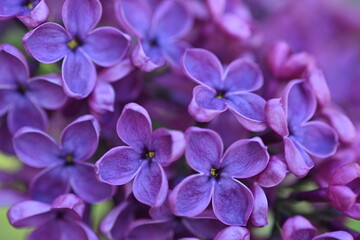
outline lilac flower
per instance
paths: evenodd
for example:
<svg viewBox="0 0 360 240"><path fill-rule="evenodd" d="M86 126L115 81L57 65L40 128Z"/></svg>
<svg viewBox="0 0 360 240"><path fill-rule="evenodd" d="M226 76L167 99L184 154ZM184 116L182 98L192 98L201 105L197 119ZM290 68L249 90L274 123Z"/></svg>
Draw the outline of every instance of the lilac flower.
<svg viewBox="0 0 360 240"><path fill-rule="evenodd" d="M247 140L240 140L232 144L223 155L223 144L219 135L214 131L195 127L191 127L185 132L186 142L186 159L191 168L199 172L199 174L192 175L186 178L179 184L175 188L170 196L170 203L175 214L182 216L192 217L204 211L212 198L212 207L217 218L222 222L229 225L246 225L254 207L254 197L250 190L243 184L233 178L249 178L259 173L264 170L269 160L269 156L263 143L260 138L255 138Z"/></svg>
<svg viewBox="0 0 360 240"><path fill-rule="evenodd" d="M295 216L288 219L284 224L282 228L282 239L285 240L325 240L329 239L338 240L353 240L352 235L344 231L338 231L325 233L317 236L316 235L317 230L308 220L301 216Z"/></svg>
<svg viewBox="0 0 360 240"><path fill-rule="evenodd" d="M263 83L263 78L259 68L252 62L242 59L238 59L230 63L230 64L224 72L220 62L215 55L208 51L203 49L190 49L185 52L183 59L183 67L186 74L194 81L201 85L194 88L193 93L193 98L189 106L189 112L197 121L206 122L211 120L221 113L229 109L241 124L247 129L251 131L261 131L266 129L264 112L265 110L265 100L259 96L249 92L259 89Z"/></svg>
<svg viewBox="0 0 360 240"><path fill-rule="evenodd" d="M360 165L357 163L350 163L338 168L333 174L328 189L328 196L332 205L336 208L343 212L347 215L353 218L360 220Z"/></svg>
<svg viewBox="0 0 360 240"><path fill-rule="evenodd" d="M93 164L84 162L92 156L97 149L99 134L98 124L95 118L90 115L86 115L77 119L66 127L63 131L61 137L61 144L59 144L52 138L44 132L28 127L20 129L15 135L13 139L14 147L16 154L22 162L30 166L38 168L46 168L33 178L30 188L33 199L46 202L50 202L61 194L69 192L71 189L84 200L91 203L102 201L112 196L114 189L109 185L99 182L96 178Z"/></svg>
<svg viewBox="0 0 360 240"><path fill-rule="evenodd" d="M103 66L110 66L118 62L127 50L129 43L129 38L119 30L111 27L102 27L93 29L98 23L102 13L101 3L97 0L66 0L63 6L62 15L65 28L55 23L46 23L31 31L26 34L23 39L23 43L27 52L37 60L44 63L52 63L64 58L62 65L62 74L64 82L64 89L69 96L77 98L82 98L86 97L91 93L95 86L96 80L96 71L94 63Z"/></svg>
<svg viewBox="0 0 360 240"><path fill-rule="evenodd" d="M46 21L49 15L49 10L44 0L2 0L0 3L0 20L4 20L9 19L16 17L28 27L30 28L34 28Z"/></svg>
<svg viewBox="0 0 360 240"><path fill-rule="evenodd" d="M304 177L314 165L313 161L308 154L321 158L328 157L335 153L338 143L338 138L333 129L323 122L317 121L309 121L314 114L316 109L316 99L308 84L302 80L293 80L288 85L282 98L269 100L266 106L266 114L267 122L273 130L283 137L284 144L285 158L288 167L290 171L299 177Z"/></svg>
<svg viewBox="0 0 360 240"><path fill-rule="evenodd" d="M159 206L165 201L168 190L168 182L163 167L167 166L180 157L182 154L184 146L183 134L178 131L172 131L164 129L159 129L152 131L151 121L149 116L145 109L136 103L129 103L124 108L122 113L117 122L117 133L121 140L130 146L121 146L113 148L106 153L96 164L98 178L102 181L114 185L122 185L128 183L134 178L133 187L133 192L136 199L145 204L152 206Z"/></svg>
<svg viewBox="0 0 360 240"><path fill-rule="evenodd" d="M137 38L137 42L132 54L132 58L134 65L144 71L149 72L164 65L168 62L173 65L177 65L184 51L190 44L179 40L188 33L192 25L192 19L187 10L180 1L168 0L163 1L153 12L149 3L145 0L120 0L116 2L116 9L119 22L127 31Z"/></svg>
<svg viewBox="0 0 360 240"><path fill-rule="evenodd" d="M0 47L0 101L0 115L7 113L7 124L11 133L15 133L20 128L24 126L29 126L40 129L45 129L47 125L47 117L43 108L52 110L60 108L66 101L66 97L61 86L61 77L56 74L51 74L30 78L29 67L24 56L18 49L11 45L7 44L1 44Z"/></svg>
<svg viewBox="0 0 360 240"><path fill-rule="evenodd" d="M251 37L252 33L252 20L250 15L250 11L247 9L246 5L239 1L233 0L224 0L220 1L214 0L206 0L211 14L218 26L224 31L232 36L233 36L240 40L246 40Z"/></svg>
<svg viewBox="0 0 360 240"><path fill-rule="evenodd" d="M85 224L82 222L82 218L85 207L84 203L80 198L73 194L66 194L59 196L50 204L48 204L32 200L23 201L14 205L9 209L8 216L10 223L17 228L22 227L33 227L37 228L28 236L28 240L45 240L49 239L58 240L71 240L75 239L80 240L97 240L98 238L94 232Z"/></svg>

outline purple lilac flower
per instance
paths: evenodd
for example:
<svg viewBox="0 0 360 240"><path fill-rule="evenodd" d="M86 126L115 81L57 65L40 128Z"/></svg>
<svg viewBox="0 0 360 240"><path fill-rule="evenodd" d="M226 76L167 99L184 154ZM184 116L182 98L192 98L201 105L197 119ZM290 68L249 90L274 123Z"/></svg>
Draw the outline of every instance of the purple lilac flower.
<svg viewBox="0 0 360 240"><path fill-rule="evenodd" d="M110 150L96 163L97 173L100 180L113 185L122 185L128 183L134 178L133 187L133 192L136 199L145 204L152 206L159 206L165 201L168 190L168 182L163 167L167 166L177 159L182 155L184 144L183 136L182 132L163 129L162 128L152 131L152 127L150 118L146 110L136 103L129 103L124 108L122 113L117 122L117 133L121 140L129 146L114 147Z"/></svg>
<svg viewBox="0 0 360 240"><path fill-rule="evenodd" d="M100 182L96 179L94 165L90 163L85 163L94 153L98 147L99 129L98 124L95 118L90 115L86 115L77 119L66 127L61 134L60 145L51 137L42 131L27 127L19 130L15 135L13 139L14 147L16 154L22 162L30 166L38 168L45 168L32 179L30 189L33 199L46 202L50 202L61 194L66 193L72 190L84 200L92 203L102 201L112 196L114 190L112 186Z"/></svg>
<svg viewBox="0 0 360 240"><path fill-rule="evenodd" d="M233 0L206 0L211 14L218 26L224 31L232 36L233 36L240 40L245 40L251 37L252 33L252 27L251 25L252 21L251 17L250 12L247 8L246 5L239 1Z"/></svg>
<svg viewBox="0 0 360 240"><path fill-rule="evenodd" d="M9 44L1 44L0 47L0 101L0 115L7 113L7 124L10 131L13 135L20 127L29 126L40 129L45 129L47 125L47 116L43 108L52 110L59 109L67 101L61 85L61 77L56 74L49 74L30 78L29 67L23 54L15 47Z"/></svg>
<svg viewBox="0 0 360 240"><path fill-rule="evenodd" d="M226 228L220 232L215 236L214 240L237 240L250 240L250 233L246 228L237 226L231 226Z"/></svg>
<svg viewBox="0 0 360 240"><path fill-rule="evenodd" d="M101 3L97 0L66 0L63 6L62 12L62 16L65 28L55 23L46 23L31 31L26 34L23 39L23 43L27 52L37 60L44 63L52 63L64 58L62 65L62 74L64 82L64 90L69 96L77 98L83 98L88 96L94 88L96 83L96 71L94 63L103 66L111 66L121 60L129 45L129 37L114 27L102 27L94 29L100 19L102 12Z"/></svg>
<svg viewBox="0 0 360 240"><path fill-rule="evenodd" d="M8 217L11 224L17 228L24 227L33 227L37 228L28 236L28 240L45 240L49 239L56 240L97 240L98 238L94 232L85 224L82 222L82 218L85 207L84 203L80 198L73 194L66 194L58 196L51 204L49 204L32 200L23 201L12 206L8 213Z"/></svg>
<svg viewBox="0 0 360 240"><path fill-rule="evenodd" d="M265 100L259 96L251 92L260 88L263 83L263 78L260 70L256 64L250 61L241 58L231 62L225 71L217 57L209 51L202 49L190 49L185 52L183 59L183 68L188 77L200 85L195 87L193 91L193 98L189 106L189 113L198 121L203 122L207 122L211 120L221 113L229 109L241 124L247 129L251 131L261 131L266 129L264 112L265 110Z"/></svg>
<svg viewBox="0 0 360 240"><path fill-rule="evenodd" d="M353 218L360 220L360 165L357 163L350 163L338 168L333 174L328 189L328 196L332 205L336 208L343 212L347 215Z"/></svg>
<svg viewBox="0 0 360 240"><path fill-rule="evenodd" d="M176 186L170 196L170 203L173 210L176 215L192 217L197 215L204 211L212 199L212 207L217 218L224 223L230 225L246 225L254 207L254 197L249 188L234 178L240 178L245 179L254 176L264 170L269 160L269 156L263 143L260 138L246 139L237 141L230 146L223 155L223 144L220 136L214 131L195 127L191 127L185 132L186 142L186 149L185 153L187 162L191 168L200 173L189 176Z"/></svg>
<svg viewBox="0 0 360 240"><path fill-rule="evenodd" d="M0 3L0 20L4 20L9 19L16 17L28 27L30 28L34 28L46 21L49 15L49 10L44 0L2 0Z"/></svg>
<svg viewBox="0 0 360 240"><path fill-rule="evenodd" d="M283 155L275 155L271 156L268 164L264 171L263 171L259 174L253 178L256 183L262 187L268 188L277 186L279 184L283 181L286 176L288 172Z"/></svg>
<svg viewBox="0 0 360 240"><path fill-rule="evenodd" d="M325 233L320 235L316 236L317 230L308 220L301 216L295 216L288 219L284 224L282 228L282 239L285 240L326 240L330 239L335 240L353 240L352 235L344 231L338 231Z"/></svg>
<svg viewBox="0 0 360 240"><path fill-rule="evenodd" d="M338 138L333 129L323 122L317 121L309 121L315 113L316 107L316 98L309 86L304 80L293 80L288 85L282 98L278 99L272 99L267 102L266 109L266 114L267 122L276 133L283 137L285 156L286 163L290 171L299 177L304 177L314 165L314 164L308 153L316 157L323 158L328 157L335 153L338 145Z"/></svg>
<svg viewBox="0 0 360 240"><path fill-rule="evenodd" d="M132 54L132 59L135 66L139 67L142 71L149 72L159 67L163 66L168 62L175 66L177 66L182 55L185 49L189 47L189 44L181 40L190 31L192 24L192 19L186 8L183 6L182 1L170 0L165 0L153 11L150 4L147 0L120 0L115 2L118 20L123 27L138 40Z"/></svg>

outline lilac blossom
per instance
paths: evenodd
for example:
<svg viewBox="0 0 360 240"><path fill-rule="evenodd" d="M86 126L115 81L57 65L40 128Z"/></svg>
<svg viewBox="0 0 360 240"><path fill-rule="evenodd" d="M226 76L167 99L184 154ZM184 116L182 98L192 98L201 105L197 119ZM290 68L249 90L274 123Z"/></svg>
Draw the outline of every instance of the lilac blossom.
<svg viewBox="0 0 360 240"><path fill-rule="evenodd" d="M182 64L185 72L187 76L200 85L195 87L193 91L193 97L189 107L189 112L197 121L204 122L208 122L223 112L229 109L240 123L247 129L251 131L261 131L266 128L264 112L265 110L265 100L259 96L251 92L259 89L263 83L263 78L260 70L256 64L247 60L239 58L230 63L228 67L224 70L218 58L212 53L203 49L190 49L185 52Z"/></svg>
<svg viewBox="0 0 360 240"><path fill-rule="evenodd" d="M353 240L352 235L344 231L338 231L325 233L320 235L316 236L317 230L308 220L301 216L295 216L288 219L284 224L282 228L282 239L285 240L325 240L329 239L338 240Z"/></svg>
<svg viewBox="0 0 360 240"><path fill-rule="evenodd" d="M174 66L177 66L182 55L185 49L189 47L189 44L181 40L189 31L192 25L192 18L181 1L173 0L166 0L157 6L155 10L152 9L150 3L146 0L120 0L115 2L117 16L120 23L127 31L137 39L135 47L132 53L132 59L135 66L139 67L142 71L149 72L159 67L163 66L168 62Z"/></svg>
<svg viewBox="0 0 360 240"><path fill-rule="evenodd" d="M30 191L33 199L46 202L50 202L61 194L66 193L72 190L84 200L92 203L102 201L112 196L114 190L112 186L100 182L96 179L94 165L90 163L85 163L94 153L98 147L99 129L98 124L95 118L90 115L86 115L77 119L66 127L61 134L60 145L51 137L42 131L26 127L19 130L15 135L13 139L14 147L16 154L24 164L37 168L45 168L33 178L30 187Z"/></svg>
<svg viewBox="0 0 360 240"><path fill-rule="evenodd" d="M16 204L11 207L8 213L8 217L11 224L17 228L24 227L33 227L37 228L28 236L28 240L44 240L48 239L59 240L71 240L75 239L80 240L97 240L98 238L94 232L84 223L82 221L83 213L85 208L85 204L80 198L73 194L65 194L59 196L50 204L32 200L27 200Z"/></svg>
<svg viewBox="0 0 360 240"><path fill-rule="evenodd" d="M267 102L266 109L266 114L267 122L276 133L283 137L285 156L286 163L290 171L299 177L304 177L314 165L314 164L308 153L316 157L325 158L330 156L335 153L338 145L338 137L332 128L323 122L317 121L309 121L315 113L316 107L316 98L308 84L303 80L293 80L288 85L282 98L278 99L272 99Z"/></svg>
<svg viewBox="0 0 360 240"><path fill-rule="evenodd" d="M96 83L96 71L94 63L103 66L110 66L116 64L124 55L129 45L129 37L114 27L101 27L94 29L100 19L102 12L101 3L97 0L66 0L63 6L62 12L62 16L65 28L56 23L46 23L27 33L23 38L23 43L27 52L37 60L44 63L52 63L64 58L62 65L62 74L65 92L70 96L76 98L86 98L93 90Z"/></svg>
<svg viewBox="0 0 360 240"><path fill-rule="evenodd" d="M184 145L183 134L179 131L167 130L162 128L152 131L152 127L150 118L146 110L136 103L130 103L125 106L116 126L117 133L121 140L129 146L121 146L110 149L96 164L96 169L98 177L101 181L114 185L122 185L127 183L134 179L133 186L133 192L136 199L145 204L152 206L159 206L165 201L168 190L168 181L163 168L169 165L181 156L183 151Z"/></svg>
<svg viewBox="0 0 360 240"><path fill-rule="evenodd" d="M212 199L212 207L217 218L222 222L229 225L246 225L247 222L254 208L254 197L250 190L242 183L234 178L240 178L245 179L254 176L264 170L269 160L269 156L261 139L257 137L252 139L244 139L233 143L223 155L223 144L219 135L214 131L195 127L191 127L185 132L186 142L186 149L185 153L187 162L191 168L200 173L189 176L176 186L170 196L170 204L175 214L190 217L195 216L203 212Z"/></svg>
<svg viewBox="0 0 360 240"><path fill-rule="evenodd" d="M43 108L53 110L58 109L64 105L66 101L66 97L61 86L61 77L56 74L43 75L30 78L29 67L23 54L15 47L9 44L1 44L0 47L0 100L0 115L7 113L7 124L10 131L13 135L20 127L29 126L44 130L47 126L47 115Z"/></svg>
<svg viewBox="0 0 360 240"><path fill-rule="evenodd" d="M353 218L360 220L360 165L357 163L350 163L338 168L333 174L328 188L328 196L330 201L333 206L343 212L347 215Z"/></svg>
<svg viewBox="0 0 360 240"><path fill-rule="evenodd" d="M16 17L28 27L30 28L34 28L46 21L49 15L49 10L44 0L2 0L0 3L0 20L4 20L9 19Z"/></svg>

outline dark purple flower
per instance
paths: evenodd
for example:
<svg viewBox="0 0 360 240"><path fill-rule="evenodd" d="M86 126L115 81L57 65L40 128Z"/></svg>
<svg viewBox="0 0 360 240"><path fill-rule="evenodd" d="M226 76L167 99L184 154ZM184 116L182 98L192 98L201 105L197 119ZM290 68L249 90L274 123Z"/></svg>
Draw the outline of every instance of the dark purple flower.
<svg viewBox="0 0 360 240"><path fill-rule="evenodd" d="M82 218L85 207L84 203L80 198L73 194L65 194L57 197L51 204L30 200L21 202L14 205L9 209L8 216L10 223L17 228L24 227L33 227L37 228L28 236L28 240L45 240L49 239L56 240L97 240L98 238L96 235L87 225L82 222Z"/></svg>
<svg viewBox="0 0 360 240"><path fill-rule="evenodd" d="M353 218L360 220L360 165L357 163L350 163L338 168L333 174L328 189L328 197L332 205L336 208L343 212L347 215Z"/></svg>
<svg viewBox="0 0 360 240"><path fill-rule="evenodd" d="M140 0L120 0L115 2L116 6L117 16L121 25L130 33L137 38L137 43L132 54L132 58L134 65L138 67L142 70L148 72L164 65L168 62L173 65L177 65L185 49L189 47L189 44L180 40L183 37L188 33L192 25L192 19L186 8L183 6L182 1L170 0L165 0L153 11L148 1Z"/></svg>
<svg viewBox="0 0 360 240"><path fill-rule="evenodd" d="M46 168L33 178L30 187L31 194L34 199L46 202L50 202L61 194L66 193L72 190L83 199L88 202L99 202L111 197L114 191L113 187L98 181L95 175L94 165L90 163L85 163L94 153L98 147L99 129L98 124L95 118L90 115L85 115L72 122L63 131L59 145L52 137L41 131L27 127L19 130L15 135L13 139L15 152L22 162L30 166L38 168Z"/></svg>
<svg viewBox="0 0 360 240"><path fill-rule="evenodd" d="M323 122L317 121L309 121L315 113L316 107L316 98L309 85L303 80L293 80L288 85L282 98L278 99L272 99L267 102L266 109L266 114L267 122L273 130L283 137L284 144L285 158L288 167L290 171L299 177L304 177L314 165L314 164L308 153L316 157L323 158L328 157L335 153L338 145L338 137L332 128Z"/></svg>
<svg viewBox="0 0 360 240"><path fill-rule="evenodd" d="M338 231L325 233L320 235L316 236L317 230L308 220L301 216L295 216L288 219L284 224L282 228L282 239L285 240L326 240L330 239L335 240L353 240L352 235L344 231Z"/></svg>
<svg viewBox="0 0 360 240"><path fill-rule="evenodd" d="M264 112L265 110L265 100L259 96L251 92L260 88L263 83L263 78L259 68L253 62L243 59L238 59L230 63L225 72L217 57L209 51L202 49L190 49L185 52L183 59L183 67L186 74L194 81L200 85L195 87L193 91L193 98L189 106L189 113L198 121L203 122L207 122L211 120L221 113L229 109L240 123L247 129L251 131L261 131L266 128Z"/></svg>
<svg viewBox="0 0 360 240"><path fill-rule="evenodd" d="M63 6L62 15L65 28L55 23L46 23L31 31L26 34L23 39L24 46L28 53L37 60L44 63L52 63L64 58L62 65L62 74L64 82L64 90L70 96L77 98L82 98L86 97L91 93L95 86L96 80L96 71L94 63L103 66L111 66L118 62L124 55L129 45L129 39L127 35L112 27L102 27L94 29L100 19L102 12L101 3L97 0L66 0Z"/></svg>
<svg viewBox="0 0 360 240"><path fill-rule="evenodd" d="M182 155L184 144L183 136L182 132L163 129L152 130L151 120L146 110L136 103L129 103L124 108L122 113L117 122L117 133L121 140L130 146L121 146L110 149L96 164L97 173L100 180L113 185L122 185L128 183L134 178L133 187L133 192L136 199L145 204L152 206L159 206L165 201L168 190L168 182L163 167L167 166L177 159Z"/></svg>
<svg viewBox="0 0 360 240"><path fill-rule="evenodd" d="M60 108L67 101L61 85L61 78L59 75L55 74L44 75L30 78L29 67L24 56L18 49L11 45L7 44L0 44L0 77L0 115L7 113L7 124L10 131L13 134L20 128L24 126L29 126L40 129L45 129L47 125L47 116L43 108L52 110Z"/></svg>
<svg viewBox="0 0 360 240"><path fill-rule="evenodd" d="M28 28L34 28L46 21L49 15L49 10L44 0L2 0L0 3L0 20L4 20L16 17L25 24Z"/></svg>
<svg viewBox="0 0 360 240"><path fill-rule="evenodd" d="M224 223L230 225L246 225L247 222L254 208L254 197L249 188L234 178L249 178L259 173L264 170L269 160L269 156L263 143L260 138L256 138L237 141L230 146L223 155L223 142L218 134L211 130L192 127L185 132L186 142L186 159L191 168L199 172L199 174L189 176L176 186L170 196L170 203L174 213L178 215L191 217L199 214L204 211L212 199L212 207L217 218Z"/></svg>

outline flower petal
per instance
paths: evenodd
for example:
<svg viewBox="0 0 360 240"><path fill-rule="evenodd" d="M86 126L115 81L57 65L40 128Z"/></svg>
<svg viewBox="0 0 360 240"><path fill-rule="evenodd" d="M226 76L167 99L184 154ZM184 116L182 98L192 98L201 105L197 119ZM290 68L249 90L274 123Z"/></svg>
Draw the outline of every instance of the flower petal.
<svg viewBox="0 0 360 240"><path fill-rule="evenodd" d="M217 88L221 89L222 81L222 77L223 71L221 63L215 55L209 51L204 49L189 49L185 51L183 59L183 67L186 75L194 81L200 84L205 85L211 88Z"/></svg>
<svg viewBox="0 0 360 240"><path fill-rule="evenodd" d="M255 94L251 93L244 93L240 94L236 94L228 95L228 98L226 102L229 107L229 109L240 123L242 124L242 126L251 131L257 132L262 131L266 128L265 119L265 107L266 101L261 97Z"/></svg>
<svg viewBox="0 0 360 240"><path fill-rule="evenodd" d="M244 185L238 181L233 179L224 177L219 180L215 185L212 204L214 212L216 216L219 220L225 224L232 225L238 225L245 226L253 210L254 206L254 198L250 190Z"/></svg>
<svg viewBox="0 0 360 240"><path fill-rule="evenodd" d="M168 181L164 171L162 167L158 163L149 161L145 162L136 176L133 183L133 192L136 199L141 202L148 205L153 207L157 207L163 204L167 197L168 187Z"/></svg>
<svg viewBox="0 0 360 240"><path fill-rule="evenodd" d="M115 11L117 15L118 19L120 23L126 30L132 34L137 36L139 38L146 36L149 30L151 21L152 14L151 9L147 1L137 0L121 0L115 2Z"/></svg>
<svg viewBox="0 0 360 240"><path fill-rule="evenodd" d="M8 212L8 217L11 224L15 227L32 227L41 225L49 220L53 217L49 213L51 209L51 205L44 203L32 200L28 200L12 205Z"/></svg>
<svg viewBox="0 0 360 240"><path fill-rule="evenodd" d="M107 112L107 111L112 112L114 111L115 95L115 91L112 85L106 81L98 80L96 83L96 85L94 90L90 96L88 100L89 106L93 112L97 113L98 114L103 114Z"/></svg>
<svg viewBox="0 0 360 240"><path fill-rule="evenodd" d="M86 115L81 117L80 117L68 125L63 131L61 137L61 141L62 151L66 154L72 154L73 160L76 162L84 161L88 159L93 155L97 148L99 139L99 124L95 118L91 115Z"/></svg>
<svg viewBox="0 0 360 240"><path fill-rule="evenodd" d="M287 124L287 117L285 113L285 111L280 99L271 99L266 102L265 109L265 115L267 124L277 133L281 136L288 136L289 132Z"/></svg>
<svg viewBox="0 0 360 240"><path fill-rule="evenodd" d="M288 172L287 167L283 160L281 160L280 156L274 155L272 156L271 156L270 160L267 166L264 171L263 171L255 177L256 182L261 186L264 187L273 187L277 185L282 182L282 181L285 177L287 173Z"/></svg>
<svg viewBox="0 0 360 240"><path fill-rule="evenodd" d="M248 178L254 176L264 170L267 165L269 161L269 155L267 151L267 148L259 137L256 137L252 139L247 139L239 140L231 145L226 151L223 157L222 166L222 170L221 175L224 176L240 178Z"/></svg>
<svg viewBox="0 0 360 240"><path fill-rule="evenodd" d="M153 17L154 35L161 39L176 38L180 38L188 33L192 25L192 19L186 8L178 1L164 1L157 7Z"/></svg>
<svg viewBox="0 0 360 240"><path fill-rule="evenodd" d="M57 74L47 74L49 75L44 75L36 77L29 79L30 83L29 90L27 94L33 101L37 103L44 108L53 110L58 109L64 105L67 99L66 95L64 93L62 86L62 80L61 75Z"/></svg>
<svg viewBox="0 0 360 240"><path fill-rule="evenodd" d="M214 239L217 233L226 227L227 226L217 220L211 209L205 211L199 215L192 218L182 218L182 221L188 230L196 236L200 237L202 239ZM211 211L212 215L213 216L199 216L202 215L207 211Z"/></svg>
<svg viewBox="0 0 360 240"><path fill-rule="evenodd" d="M314 121L307 123L300 127L293 130L293 137L303 146L306 151L312 155L323 158L328 157L334 154L337 148L338 144L338 138L336 134L332 128L326 124L318 121Z"/></svg>
<svg viewBox="0 0 360 240"><path fill-rule="evenodd" d="M172 221L160 221L148 220L142 219L144 220L137 220L131 223L128 229L125 239L130 240L136 240L151 239L162 240L173 239L174 231L175 226L176 228L176 222Z"/></svg>
<svg viewBox="0 0 360 240"><path fill-rule="evenodd" d="M299 144L295 142L292 138L284 137L284 144L285 158L289 171L293 173L298 177L305 177L308 172L314 165L314 164L310 157L304 151Z"/></svg>
<svg viewBox="0 0 360 240"><path fill-rule="evenodd" d="M335 232L330 232L319 235L312 239L315 240L349 240L354 240L353 236L349 233L344 231L333 231Z"/></svg>
<svg viewBox="0 0 360 240"><path fill-rule="evenodd" d="M169 202L173 212L177 215L191 217L195 216L199 214L204 211L210 202L214 187L214 181L210 180L209 181L209 177L201 174L193 175L186 178L176 186L169 196Z"/></svg>
<svg viewBox="0 0 360 240"><path fill-rule="evenodd" d="M29 28L35 28L46 21L48 19L49 15L49 9L46 4L45 0L40 0L36 6L30 12L30 14L23 15L19 16L16 17L22 22Z"/></svg>
<svg viewBox="0 0 360 240"><path fill-rule="evenodd" d="M215 236L214 240L224 240L222 239L231 240L250 240L250 232L244 227L234 226L230 226L221 231Z"/></svg>
<svg viewBox="0 0 360 240"><path fill-rule="evenodd" d="M227 91L232 92L254 91L259 89L263 84L263 77L260 69L255 63L239 58L232 62L231 62L225 72L224 87Z"/></svg>
<svg viewBox="0 0 360 240"><path fill-rule="evenodd" d="M52 63L57 61L63 58L69 51L67 44L70 39L67 33L63 27L58 24L54 23L44 23L35 29L27 33L23 38L23 43L24 47L28 54L35 58L37 60L44 63Z"/></svg>
<svg viewBox="0 0 360 240"><path fill-rule="evenodd" d="M254 226L259 227L263 227L267 225L268 225L268 204L267 197L264 191L259 185L255 184L254 183L251 189L254 196L254 209L251 215L251 222Z"/></svg>
<svg viewBox="0 0 360 240"><path fill-rule="evenodd" d="M308 220L301 216L295 216L290 218L284 223L284 224L282 228L282 239L285 240L310 240L314 238L316 234L317 231L314 226L312 226L310 222Z"/></svg>
<svg viewBox="0 0 360 240"><path fill-rule="evenodd" d="M102 12L102 8L101 4L99 0L65 0L62 11L62 16L65 27L71 34L73 37L78 36L76 37L84 38L88 32L96 26L100 19Z"/></svg>
<svg viewBox="0 0 360 240"><path fill-rule="evenodd" d="M26 60L24 56L17 48L12 45L8 44L0 44L0 66L2 66L0 69L0 77L1 75L0 85L7 89L16 89L19 83L26 84L26 82L29 77L29 68Z"/></svg>
<svg viewBox="0 0 360 240"><path fill-rule="evenodd" d="M286 115L287 113L288 123L290 128L296 127L302 123L308 121L313 115L316 109L316 99L308 84L302 80L294 80L288 83L283 99L283 103L285 108Z"/></svg>
<svg viewBox="0 0 360 240"><path fill-rule="evenodd" d="M55 163L62 163L63 161L60 157L60 150L58 145L50 136L43 132L36 129L26 127L21 129L14 135L13 140L14 149L16 154L23 163L30 166L39 168L46 167Z"/></svg>
<svg viewBox="0 0 360 240"><path fill-rule="evenodd" d="M172 148L173 143L171 134L165 129L161 128L156 130L152 133L151 140L151 145L150 143L151 148L151 151L154 151L155 155L154 154L153 160L157 162L163 166L166 166L170 164L172 159Z"/></svg>
<svg viewBox="0 0 360 240"><path fill-rule="evenodd" d="M26 126L32 127L43 130L46 128L48 120L45 112L26 98L19 98L13 107L9 112L7 116L7 121L10 132L14 134L19 128Z"/></svg>
<svg viewBox="0 0 360 240"><path fill-rule="evenodd" d="M223 150L223 143L221 137L214 131L209 129L205 129L196 127L191 127L186 130L185 134L186 144L185 154L187 162L190 166L192 168L197 171L209 176L210 174L210 169L213 168L217 169L220 168L220 161Z"/></svg>
<svg viewBox="0 0 360 240"><path fill-rule="evenodd" d="M220 99L216 97L217 93L213 90L205 86L199 85L194 88L193 93L193 97L191 102L188 108L189 112L194 119L201 122L206 122L210 121L221 113L226 111L227 107L225 103L224 99Z"/></svg>
<svg viewBox="0 0 360 240"><path fill-rule="evenodd" d="M10 18L14 16L23 10L22 2L24 2L21 0L4 0L0 2L0 20L5 20Z"/></svg>
<svg viewBox="0 0 360 240"><path fill-rule="evenodd" d="M64 82L64 89L67 94L72 97L80 99L88 96L93 90L95 86L96 82L96 70L94 64L82 53L80 49L75 52L70 52L64 59L62 66L62 75Z"/></svg>
<svg viewBox="0 0 360 240"><path fill-rule="evenodd" d="M135 46L132 53L132 60L134 65L139 68L143 71L146 72L150 72L166 64L164 57L160 48L158 47L153 47L148 44L150 43L144 43L138 42Z"/></svg>
<svg viewBox="0 0 360 240"><path fill-rule="evenodd" d="M29 240L45 240L49 239L56 240L62 240L61 236L61 232L64 230L60 228L62 227L60 226L59 226L57 221L50 221L46 223L33 231L28 237Z"/></svg>
<svg viewBox="0 0 360 240"><path fill-rule="evenodd" d="M82 47L88 56L97 64L101 66L111 66L120 61L126 52L129 46L130 42L130 37L115 28L111 27L101 27L96 29L88 34Z"/></svg>
<svg viewBox="0 0 360 240"><path fill-rule="evenodd" d="M70 178L70 182L71 186L75 193L85 201L91 203L95 203L103 201L108 199L114 194L115 190L112 186L98 181L95 174L95 167L91 164L82 163L75 165Z"/></svg>
<svg viewBox="0 0 360 240"><path fill-rule="evenodd" d="M1 116L8 112L8 111L13 105L16 100L17 97L15 92L11 90L5 89L0 89L0 116Z"/></svg>
<svg viewBox="0 0 360 240"><path fill-rule="evenodd" d="M106 153L104 155L101 159L96 162L96 172L100 180L109 184L114 185L122 185L129 182L137 173L139 169L141 162L141 158L140 154L129 147L122 146L120 147L112 148Z"/></svg>
<svg viewBox="0 0 360 240"><path fill-rule="evenodd" d="M124 108L121 115L118 120L116 128L119 138L137 151L142 152L145 150L144 147L148 147L150 143L151 138L152 128L151 121L149 115L146 110L141 106L135 103L128 103Z"/></svg>
<svg viewBox="0 0 360 240"><path fill-rule="evenodd" d="M82 199L77 196L77 195L69 193L70 194L63 194L57 197L52 203L52 209L63 211L67 213L71 213L71 215L69 214L65 214L69 217L69 215L73 218L70 219L73 220L78 221L82 219L85 208L85 204Z"/></svg>
<svg viewBox="0 0 360 240"><path fill-rule="evenodd" d="M36 175L32 180L30 186L30 190L32 198L39 201L51 203L55 198L62 194L69 192L70 188L69 181L69 175L67 170L65 166L61 165L56 165L56 166L45 169Z"/></svg>

